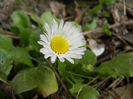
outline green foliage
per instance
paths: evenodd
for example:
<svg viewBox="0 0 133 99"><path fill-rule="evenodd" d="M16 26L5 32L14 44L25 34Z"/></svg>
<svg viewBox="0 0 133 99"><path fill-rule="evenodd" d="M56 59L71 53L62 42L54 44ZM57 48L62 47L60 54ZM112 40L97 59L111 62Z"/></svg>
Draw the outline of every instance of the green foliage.
<svg viewBox="0 0 133 99"><path fill-rule="evenodd" d="M26 49L19 47L17 47L13 49L10 53L12 57L13 60L17 63L22 63L27 65L28 66L32 67L33 65L31 59L29 58L29 54L27 50Z"/></svg>
<svg viewBox="0 0 133 99"><path fill-rule="evenodd" d="M18 27L26 27L24 28L28 27L31 27L30 19L29 18L23 11L19 10L17 11L15 11L12 15L11 17L13 21L13 26Z"/></svg>
<svg viewBox="0 0 133 99"><path fill-rule="evenodd" d="M5 36L1 36L0 39L0 46L1 44L0 51L0 78L4 79L2 80L7 80L7 76L8 76L13 66L12 65L13 61L11 55L10 56L9 51L11 51L11 48L4 43L3 39L7 39L5 40L10 44L12 44L12 40L9 38Z"/></svg>
<svg viewBox="0 0 133 99"><path fill-rule="evenodd" d="M69 77L68 73L65 71L68 71L74 73L86 75L85 74L92 71L93 67L96 62L96 57L94 53L92 51L86 50L84 55L83 55L82 59L77 60L73 61L76 63L72 64L70 62L66 61L65 63L59 62L58 63L58 70L61 76L64 77Z"/></svg>
<svg viewBox="0 0 133 99"><path fill-rule="evenodd" d="M96 6L92 9L91 14L94 15L98 13L102 8L102 5L100 4Z"/></svg>
<svg viewBox="0 0 133 99"><path fill-rule="evenodd" d="M104 24L102 27L102 31L106 33L106 35L110 36L112 33L109 29L109 24Z"/></svg>
<svg viewBox="0 0 133 99"><path fill-rule="evenodd" d="M87 73L93 72L93 65L92 64L88 64L88 65L83 64L82 68L84 72L89 72Z"/></svg>
<svg viewBox="0 0 133 99"><path fill-rule="evenodd" d="M80 26L77 22L73 21L72 24L74 26L80 29L81 29L81 24Z"/></svg>
<svg viewBox="0 0 133 99"><path fill-rule="evenodd" d="M90 80L91 78L89 74L93 71L93 67L96 62L96 57L94 53L88 50L86 50L84 55L83 55L82 59L73 61L76 63L72 64L71 63L67 61L64 63L58 62L58 71L62 78L68 82L72 87L70 90L70 91L74 97L75 96L76 96L80 88L83 87L84 83L83 83L85 79L84 80L84 75L85 77L87 76ZM83 91L83 92L80 97L81 97L81 98L79 99L85 99L83 98L82 97L86 97L85 96L83 96L87 94ZM96 94L95 93L91 96L92 97L94 97L92 96ZM88 96L90 95L88 91Z"/></svg>
<svg viewBox="0 0 133 99"><path fill-rule="evenodd" d="M113 4L117 1L115 0L99 0L100 4L104 4L108 6L109 5Z"/></svg>
<svg viewBox="0 0 133 99"><path fill-rule="evenodd" d="M83 28L83 30L87 31L92 29L96 28L97 24L97 20L94 18L96 14L97 16L98 14L101 10L101 13L103 8L113 4L117 1L115 0L99 0L99 3L92 8L91 9L88 5L87 7L87 3L91 3L91 1L88 2L86 1L87 2L79 1L79 3L81 7L86 9L85 13L84 14L88 20L92 20L92 23L90 24L87 23ZM108 18L110 17L110 13L107 11L105 9L107 8L103 9L106 11L104 11L104 16ZM108 34L106 35L111 35L111 31L110 33L109 29L103 29L106 31L104 32ZM107 25L106 26L107 28Z"/></svg>
<svg viewBox="0 0 133 99"><path fill-rule="evenodd" d="M1 72L7 76L8 76L8 75L10 72L12 68L12 62L13 62L11 58L6 52L7 51L5 51L1 49L0 50L0 72Z"/></svg>
<svg viewBox="0 0 133 99"><path fill-rule="evenodd" d="M15 76L11 82L11 84L16 94L20 94L20 93L28 91L34 89L32 88L36 88L40 83L41 85L41 83L43 80L44 76L42 71L37 68L29 68L31 69L27 69L20 72Z"/></svg>
<svg viewBox="0 0 133 99"><path fill-rule="evenodd" d="M42 25L44 25L45 22L49 24L51 23L53 18L59 23L60 22L59 19L58 19L54 16L52 14L49 10L48 12L46 12L41 15L41 19L40 20Z"/></svg>
<svg viewBox="0 0 133 99"><path fill-rule="evenodd" d="M8 45L13 45L12 39L9 38L5 36L0 36L0 49L3 49L7 51L8 52L12 51L11 50L11 47Z"/></svg>
<svg viewBox="0 0 133 99"><path fill-rule="evenodd" d="M40 19L38 18L33 14L31 16L32 20L36 22L38 25L39 26L43 28L44 26L45 21L46 23L51 24L52 20L55 19L59 24L60 20L53 15L52 14L50 11L46 11L48 12L45 12L42 14ZM44 30L45 30L45 29L44 28Z"/></svg>
<svg viewBox="0 0 133 99"><path fill-rule="evenodd" d="M31 50L35 50L35 51L39 52L41 47L37 42L37 40L38 42L40 38L40 34L44 32L42 30L38 28L39 29L32 30L32 32L29 38L29 47Z"/></svg>
<svg viewBox="0 0 133 99"><path fill-rule="evenodd" d="M41 83L38 87L39 94L40 93L44 96L42 97L46 97L50 95L51 94L55 93L58 89L58 84L54 73L51 69L47 68L39 68L44 72L43 76L44 75L43 81Z"/></svg>
<svg viewBox="0 0 133 99"><path fill-rule="evenodd" d="M115 57L111 60L103 63L98 67L96 68L95 72L103 76L107 76L118 77L128 76L132 77L133 75L133 52L129 52L131 53L122 54Z"/></svg>
<svg viewBox="0 0 133 99"><path fill-rule="evenodd" d="M42 91L46 93L48 95L58 90L58 87L56 79L54 74L49 68L39 67L33 67L35 68L31 68L20 71L13 79L11 82L11 84L16 94L19 94L33 89L38 87L41 91L42 93Z"/></svg>
<svg viewBox="0 0 133 99"><path fill-rule="evenodd" d="M111 16L109 12L105 11L104 14L104 16L108 18L109 17Z"/></svg>
<svg viewBox="0 0 133 99"><path fill-rule="evenodd" d="M94 53L92 51L86 50L84 55L83 55L82 59L78 60L79 63L87 65L89 64L94 65L96 62L96 57Z"/></svg>
<svg viewBox="0 0 133 99"><path fill-rule="evenodd" d="M43 25L39 19L33 14L31 15L31 19L37 23L38 25L38 26L42 27Z"/></svg>
<svg viewBox="0 0 133 99"><path fill-rule="evenodd" d="M0 46L1 44L0 51L0 78L4 79L2 80L7 80L7 76L8 76L13 66L12 65L13 61L11 56L10 55L9 53L8 55L8 51L12 50L11 49L8 45L7 47L6 45L3 41L3 39L6 39L10 45L11 43L12 45L12 40L7 37L3 36L1 36L0 39Z"/></svg>
<svg viewBox="0 0 133 99"><path fill-rule="evenodd" d="M97 27L97 19L95 17L92 22L90 24L86 24L84 27L85 32L86 31L94 29Z"/></svg>
<svg viewBox="0 0 133 99"><path fill-rule="evenodd" d="M85 87L84 87L79 95L79 99L88 99L89 96L89 99L97 99L99 95L99 92L92 87L91 86L87 86Z"/></svg>
<svg viewBox="0 0 133 99"><path fill-rule="evenodd" d="M27 46L29 43L29 36L31 35L32 31L32 29L30 28L21 28L20 32L21 44L23 46Z"/></svg>
<svg viewBox="0 0 133 99"><path fill-rule="evenodd" d="M7 75L3 74L5 73L0 72L0 78L3 80L7 81Z"/></svg>
<svg viewBox="0 0 133 99"><path fill-rule="evenodd" d="M66 71L65 73L66 67L66 65L64 63L60 62L58 62L58 71L59 73L62 77L63 79L66 75Z"/></svg>
<svg viewBox="0 0 133 99"><path fill-rule="evenodd" d="M49 10L48 12L46 12L41 15L41 19L40 20L43 25L45 22L49 24L50 24L53 18L53 16Z"/></svg>
<svg viewBox="0 0 133 99"><path fill-rule="evenodd" d="M29 66L33 66L32 63L31 59L30 59L26 56L29 56L28 51L27 53L26 49L18 47L14 47L12 41L13 40L7 37L3 36L1 37L0 38L0 45L1 45L0 49L5 50L7 55L11 57L12 60L19 63L23 63Z"/></svg>
<svg viewBox="0 0 133 99"><path fill-rule="evenodd" d="M71 87L70 92L73 94L71 95L77 96L78 93L81 87L82 89L83 85L84 84L78 83L77 84L73 84L72 89Z"/></svg>
<svg viewBox="0 0 133 99"><path fill-rule="evenodd" d="M40 34L43 33L42 29L40 28L33 29L31 26L30 20L28 16L22 11L15 11L12 16L13 21L13 25L11 27L11 31L20 36L20 46L25 47L27 47L28 50L34 50L38 52L39 52L40 48L40 46L41 45L37 44L37 42L40 38ZM43 26L42 22L38 19L32 14L31 17L33 20L39 24L39 26ZM41 17L43 17L47 15L47 14L43 13L45 14ZM50 21L48 17L48 20L44 20L46 21ZM48 14L48 15L50 15L50 11ZM52 19L52 15L51 13L51 17Z"/></svg>
<svg viewBox="0 0 133 99"><path fill-rule="evenodd" d="M24 1L25 0L16 0L15 3L16 6L19 7L25 4Z"/></svg>
<svg viewBox="0 0 133 99"><path fill-rule="evenodd" d="M89 96L89 99L97 99L99 95L99 92L97 90L90 86L86 86L82 84L78 83L80 84L74 84L70 90L70 91L76 98L78 95L79 99L88 99Z"/></svg>

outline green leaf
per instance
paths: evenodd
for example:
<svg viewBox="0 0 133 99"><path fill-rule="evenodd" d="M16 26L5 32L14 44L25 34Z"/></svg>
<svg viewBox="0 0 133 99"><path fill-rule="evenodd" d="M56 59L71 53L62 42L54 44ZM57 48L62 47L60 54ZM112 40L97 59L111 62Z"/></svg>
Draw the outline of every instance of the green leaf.
<svg viewBox="0 0 133 99"><path fill-rule="evenodd" d="M90 64L86 65L83 64L82 68L84 72L88 72L89 73L93 71L93 65Z"/></svg>
<svg viewBox="0 0 133 99"><path fill-rule="evenodd" d="M44 72L43 76L44 74L44 78L40 85L39 84L38 89L39 93L40 93L44 96L42 97L46 97L50 95L51 94L55 93L58 89L58 85L54 72L49 68L45 68L41 67L40 69Z"/></svg>
<svg viewBox="0 0 133 99"><path fill-rule="evenodd" d="M17 35L20 33L21 28L19 26L19 28L15 26L11 26L10 29L10 31Z"/></svg>
<svg viewBox="0 0 133 99"><path fill-rule="evenodd" d="M6 52L7 51L5 51L1 49L0 50L0 67L1 77L4 78L6 77L4 75L8 76L13 66L12 65L13 62L11 58Z"/></svg>
<svg viewBox="0 0 133 99"><path fill-rule="evenodd" d="M101 4L96 6L92 9L91 14L92 12L92 16L93 15L97 14L102 8L102 5Z"/></svg>
<svg viewBox="0 0 133 99"><path fill-rule="evenodd" d="M112 33L109 29L109 24L104 24L102 27L102 31L105 32L109 37Z"/></svg>
<svg viewBox="0 0 133 99"><path fill-rule="evenodd" d="M12 15L11 17L13 21L13 26L20 27L25 27L23 28L31 27L30 19L29 18L23 11L19 10L17 11L15 11Z"/></svg>
<svg viewBox="0 0 133 99"><path fill-rule="evenodd" d="M16 94L18 94L31 90L35 88L40 84L41 84L44 78L44 73L42 72L43 71L37 68L31 68L29 69L28 69L21 71L15 76L11 82L11 84L13 88L13 90L14 90Z"/></svg>
<svg viewBox="0 0 133 99"><path fill-rule="evenodd" d="M109 12L105 11L104 12L104 16L108 18L109 17L111 17L111 14Z"/></svg>
<svg viewBox="0 0 133 99"><path fill-rule="evenodd" d="M65 63L60 64L60 62L58 68L60 70L58 70L60 74L62 74L64 76L68 76L66 75L70 76L66 73L66 71L78 74L87 75L88 75L88 73L92 72L94 64L95 64L97 60L96 61L96 56L95 55L92 51L86 50L84 55L83 55L82 59L76 59L74 60L74 64L72 64L68 61L66 59Z"/></svg>
<svg viewBox="0 0 133 99"><path fill-rule="evenodd" d="M88 7L87 3L83 1L80 1L78 2L81 7L83 8L87 8Z"/></svg>
<svg viewBox="0 0 133 99"><path fill-rule="evenodd" d="M7 81L7 75L1 72L0 73L0 78L6 81Z"/></svg>
<svg viewBox="0 0 133 99"><path fill-rule="evenodd" d="M35 31L34 29L29 38L29 42L30 44L29 45L30 49L34 50L38 52L39 52L41 47L37 42L37 40L38 42L40 38L40 34L43 33L41 29L36 29Z"/></svg>
<svg viewBox="0 0 133 99"><path fill-rule="evenodd" d="M95 29L97 26L97 19L95 17L92 22L90 24L86 24L84 27L84 30L88 31L89 30Z"/></svg>
<svg viewBox="0 0 133 99"><path fill-rule="evenodd" d="M89 26L90 29L95 29L97 26L97 19L95 17Z"/></svg>
<svg viewBox="0 0 133 99"><path fill-rule="evenodd" d="M95 72L103 76L107 76L118 77L128 76L132 77L133 75L133 52L129 52L131 53L122 54L115 57L109 61L103 63L98 67L96 68Z"/></svg>
<svg viewBox="0 0 133 99"><path fill-rule="evenodd" d="M92 51L86 50L84 55L83 55L82 59L78 60L78 63L81 63L87 65L89 64L94 65L96 63L96 59L97 60L95 55Z"/></svg>
<svg viewBox="0 0 133 99"><path fill-rule="evenodd" d="M110 5L116 2L116 0L99 0L100 2L100 4Z"/></svg>
<svg viewBox="0 0 133 99"><path fill-rule="evenodd" d="M12 39L7 37L8 36L0 36L0 49L3 49L7 51L8 52L12 51L11 50L11 47L8 45L13 45L13 43Z"/></svg>
<svg viewBox="0 0 133 99"><path fill-rule="evenodd" d="M32 33L33 30L30 28L21 28L20 32L21 44L21 45L26 46L30 45L29 44L29 39L31 38L29 38Z"/></svg>
<svg viewBox="0 0 133 99"><path fill-rule="evenodd" d="M114 4L116 1L117 0L104 0L106 1L105 4L108 5Z"/></svg>
<svg viewBox="0 0 133 99"><path fill-rule="evenodd" d="M65 69L66 71L66 65L63 63L59 61L58 62L58 70L59 74L63 77L61 78L64 78L66 74Z"/></svg>
<svg viewBox="0 0 133 99"><path fill-rule="evenodd" d="M101 4L105 4L103 3L107 0L99 0L100 5Z"/></svg>
<svg viewBox="0 0 133 99"><path fill-rule="evenodd" d="M11 57L9 53L11 50L10 46L6 45L8 44L12 45L13 44L12 39L9 38L5 36L1 36L0 39L0 77L5 80L7 79L7 77L9 74L12 68L12 62L13 62Z"/></svg>
<svg viewBox="0 0 133 99"><path fill-rule="evenodd" d="M70 91L73 96L77 96L78 92L80 89L81 88L83 87L83 84L79 83L75 84L73 84L72 89L71 87Z"/></svg>
<svg viewBox="0 0 133 99"><path fill-rule="evenodd" d="M13 46L13 44L12 39L9 38L5 36L1 36L0 39L0 47L1 45L0 49L1 49L5 50L7 55L11 57L13 61L20 63L23 63L29 66L33 66L31 59L29 58L29 54L27 50L23 48L18 48L20 47L17 48Z"/></svg>
<svg viewBox="0 0 133 99"><path fill-rule="evenodd" d="M38 25L38 26L42 27L43 25L39 19L33 14L31 14L31 19L37 23Z"/></svg>
<svg viewBox="0 0 133 99"><path fill-rule="evenodd" d="M74 84L70 90L70 91L72 93L73 96L77 97L78 94L79 93L79 99L88 99L89 98L89 99L97 99L99 95L99 92L92 87L90 86L84 86L83 84L79 83L78 84ZM80 93L79 93L79 90L81 90ZM81 89L82 89L82 90Z"/></svg>
<svg viewBox="0 0 133 99"><path fill-rule="evenodd" d="M45 24L43 23L48 23L50 25L52 21L52 19L54 19L59 23L60 20L56 18L56 17L52 15L50 11L48 11L46 12L41 15L41 19L40 20L43 26Z"/></svg>
<svg viewBox="0 0 133 99"><path fill-rule="evenodd" d="M73 82L78 83L80 83L84 81L81 77L74 77L76 76L72 74L75 74L75 71L77 75L78 73L80 76L80 73L84 73L82 70L82 66L81 65L77 65L71 64L71 63L67 61L64 63L63 63L59 61L58 62L58 71L62 78L63 79L67 80L70 84L73 80ZM68 78L71 78L72 81L69 81L71 80Z"/></svg>
<svg viewBox="0 0 133 99"><path fill-rule="evenodd" d="M13 49L10 53L12 57L13 60L18 63L22 63L32 67L33 66L30 56L29 58L29 54L27 50L23 48L17 47L15 49L14 47L14 51Z"/></svg>
<svg viewBox="0 0 133 99"><path fill-rule="evenodd" d="M72 24L74 26L80 29L81 29L81 25L80 25L75 21L73 21Z"/></svg>
<svg viewBox="0 0 133 99"><path fill-rule="evenodd" d="M91 86L88 86L84 87L79 95L79 99L89 99L87 98L92 99L98 99L99 93L99 92L92 87Z"/></svg>
<svg viewBox="0 0 133 99"><path fill-rule="evenodd" d="M41 20L40 20L42 24L42 26L45 22L49 24L50 24L53 18L53 16L50 11L46 12L41 15Z"/></svg>

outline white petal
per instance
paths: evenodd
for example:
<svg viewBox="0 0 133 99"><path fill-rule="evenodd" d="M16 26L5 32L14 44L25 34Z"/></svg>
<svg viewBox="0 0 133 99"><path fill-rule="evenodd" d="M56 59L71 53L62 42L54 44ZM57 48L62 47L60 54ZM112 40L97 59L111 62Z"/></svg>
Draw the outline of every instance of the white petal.
<svg viewBox="0 0 133 99"><path fill-rule="evenodd" d="M41 34L40 36L40 40L45 41L43 42L48 42L49 41L46 35L48 34L43 35L45 34Z"/></svg>
<svg viewBox="0 0 133 99"><path fill-rule="evenodd" d="M72 58L81 59L83 57L79 54L68 54L67 56Z"/></svg>
<svg viewBox="0 0 133 99"><path fill-rule="evenodd" d="M44 58L46 59L52 55L50 54L45 54Z"/></svg>
<svg viewBox="0 0 133 99"><path fill-rule="evenodd" d="M51 58L51 62L54 63L56 59L56 55L53 55Z"/></svg>
<svg viewBox="0 0 133 99"><path fill-rule="evenodd" d="M41 48L40 51L41 53L45 54L49 52L48 49L44 48Z"/></svg>
<svg viewBox="0 0 133 99"><path fill-rule="evenodd" d="M56 30L57 32L58 24L55 20L54 18L52 21L52 32L53 34Z"/></svg>
<svg viewBox="0 0 133 99"><path fill-rule="evenodd" d="M67 60L73 64L74 64L74 62L70 57L66 57Z"/></svg>
<svg viewBox="0 0 133 99"><path fill-rule="evenodd" d="M69 51L65 54L73 54L84 55L84 52L82 51Z"/></svg>
<svg viewBox="0 0 133 99"><path fill-rule="evenodd" d="M67 34L71 27L72 27L71 22L66 22L64 26L62 31L66 33Z"/></svg>
<svg viewBox="0 0 133 99"><path fill-rule="evenodd" d="M38 44L42 45L44 47L48 47L48 43L43 41L38 41Z"/></svg>
<svg viewBox="0 0 133 99"><path fill-rule="evenodd" d="M61 19L59 27L59 31L61 31L63 27L64 21L62 20Z"/></svg>
<svg viewBox="0 0 133 99"><path fill-rule="evenodd" d="M44 26L48 34L52 33L51 32L49 25L46 23L45 22Z"/></svg>
<svg viewBox="0 0 133 99"><path fill-rule="evenodd" d="M63 57L60 55L58 55L59 60L62 62L64 62L65 61Z"/></svg>
<svg viewBox="0 0 133 99"><path fill-rule="evenodd" d="M44 43L43 41L38 41L37 43L41 45L45 44Z"/></svg>
<svg viewBox="0 0 133 99"><path fill-rule="evenodd" d="M69 50L74 51L85 51L87 49L85 47L77 48L71 48L73 47L69 48Z"/></svg>
<svg viewBox="0 0 133 99"><path fill-rule="evenodd" d="M46 35L42 34L40 36L40 40L45 41L43 42L48 42L48 39ZM45 32L45 34L46 34L46 33Z"/></svg>

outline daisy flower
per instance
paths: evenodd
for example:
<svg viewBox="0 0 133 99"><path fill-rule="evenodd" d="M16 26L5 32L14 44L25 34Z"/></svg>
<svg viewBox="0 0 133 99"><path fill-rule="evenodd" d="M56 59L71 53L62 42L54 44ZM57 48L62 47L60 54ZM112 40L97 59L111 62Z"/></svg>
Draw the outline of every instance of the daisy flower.
<svg viewBox="0 0 133 99"><path fill-rule="evenodd" d="M58 23L53 19L50 25L49 25L46 23L44 23L44 26L46 30L46 33L42 34L40 36L40 41L37 42L44 47L40 49L40 51L43 55L44 53L44 58L46 59L50 57L51 58L51 62L54 63L57 57L62 63L63 61L64 63L65 59L72 63L73 64L74 64L74 60L72 59L81 59L82 57L83 54L84 56L84 52L86 49L87 48L83 46L86 44L86 41L85 41L83 36L79 29L74 26L73 26L71 22L66 22L65 24L63 20L61 20L59 26Z"/></svg>

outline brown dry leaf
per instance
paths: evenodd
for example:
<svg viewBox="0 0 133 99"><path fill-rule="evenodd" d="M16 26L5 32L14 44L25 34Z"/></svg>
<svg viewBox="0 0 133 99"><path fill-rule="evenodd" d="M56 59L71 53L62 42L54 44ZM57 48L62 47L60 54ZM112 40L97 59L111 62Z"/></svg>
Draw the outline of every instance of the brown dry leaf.
<svg viewBox="0 0 133 99"><path fill-rule="evenodd" d="M80 24L80 23L82 19L82 12L80 8L79 10L79 6L77 2L75 0L74 5L75 3L75 8L76 16L75 21Z"/></svg>
<svg viewBox="0 0 133 99"><path fill-rule="evenodd" d="M62 18L66 16L65 5L63 3L57 2L52 2L54 1L50 2L50 8L54 15L60 18Z"/></svg>
<svg viewBox="0 0 133 99"><path fill-rule="evenodd" d="M112 15L114 19L115 23L120 22L120 16L119 12L117 8L113 8L115 9L111 9Z"/></svg>
<svg viewBox="0 0 133 99"><path fill-rule="evenodd" d="M14 0L0 0L0 20L7 20L12 12L14 8Z"/></svg>
<svg viewBox="0 0 133 99"><path fill-rule="evenodd" d="M114 89L114 91L112 89L111 91L113 94L115 90L115 92L121 97L117 99L133 99L133 84L130 84L128 85ZM104 99L114 99L110 94L109 96Z"/></svg>

